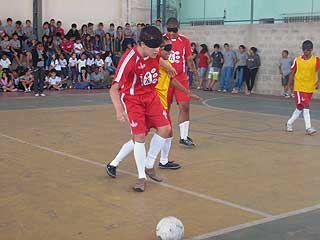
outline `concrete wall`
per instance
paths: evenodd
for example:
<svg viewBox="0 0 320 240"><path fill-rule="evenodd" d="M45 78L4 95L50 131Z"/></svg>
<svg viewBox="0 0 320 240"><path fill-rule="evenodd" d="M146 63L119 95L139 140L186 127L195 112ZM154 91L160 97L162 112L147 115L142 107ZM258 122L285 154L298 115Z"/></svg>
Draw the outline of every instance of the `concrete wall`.
<svg viewBox="0 0 320 240"><path fill-rule="evenodd" d="M311 39L314 43L314 53L319 55L320 23L315 24L265 24L243 25L213 26L182 27L181 32L190 38L190 40L196 42L198 46L202 43L206 43L209 47L211 52L215 43L222 45L226 42L230 43L234 50L237 50L239 45L243 44L248 48L253 46L258 47L262 65L259 70L254 91L257 93L266 94L279 95L282 90L280 77L278 67L278 62L281 56L281 51L285 49L289 50L291 57L294 57L301 54L301 44L306 39Z"/></svg>
<svg viewBox="0 0 320 240"><path fill-rule="evenodd" d="M48 21L52 18L62 21L66 31L70 28L72 23L77 23L80 28L83 23L87 23L90 21L94 23L102 22L106 25L112 22L118 25L124 25L124 23L128 21L133 23L142 22L148 23L150 20L150 0L95 0L91 1L85 0L42 0L43 10L43 21ZM0 18L5 26L6 22L6 18L11 17L15 21L20 19L23 23L27 19L32 20L33 0L0 0Z"/></svg>

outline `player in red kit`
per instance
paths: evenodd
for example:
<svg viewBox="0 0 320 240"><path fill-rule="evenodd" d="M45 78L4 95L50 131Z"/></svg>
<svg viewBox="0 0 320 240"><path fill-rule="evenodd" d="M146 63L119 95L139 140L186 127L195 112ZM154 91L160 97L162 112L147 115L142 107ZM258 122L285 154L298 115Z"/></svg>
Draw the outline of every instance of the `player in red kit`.
<svg viewBox="0 0 320 240"><path fill-rule="evenodd" d="M145 144L145 133L148 126L155 127L157 131L151 140L150 144L149 155L153 156L157 156L166 140L169 137L171 129L166 112L162 105L155 89L159 76L160 46L162 42L162 33L155 27L151 26L143 29L140 36L140 41L136 47L126 52L120 60L110 93L111 98L116 111L117 119L122 122L127 120L130 125L134 143L134 156L138 171L138 180L133 189L138 192L143 192L145 188L146 177L146 173L156 178L154 169L147 169L146 166L154 166L154 158L148 159L151 163L147 162Z"/></svg>
<svg viewBox="0 0 320 240"><path fill-rule="evenodd" d="M185 88L189 89L188 75L186 69L186 62L191 72L197 73L197 71L193 61L191 45L189 39L183 36L178 33L179 29L179 23L177 19L172 17L168 19L167 24L167 33L165 36L171 40L172 44L172 50L169 59L172 65L175 69L177 73L175 77ZM168 96L168 102L171 103L173 102L173 96L175 96L177 102L179 107L179 115L178 120L180 131L180 144L190 147L195 146L192 140L189 136L189 128L190 120L189 122L190 103L189 105L190 100L189 96L180 90L174 87L171 87Z"/></svg>

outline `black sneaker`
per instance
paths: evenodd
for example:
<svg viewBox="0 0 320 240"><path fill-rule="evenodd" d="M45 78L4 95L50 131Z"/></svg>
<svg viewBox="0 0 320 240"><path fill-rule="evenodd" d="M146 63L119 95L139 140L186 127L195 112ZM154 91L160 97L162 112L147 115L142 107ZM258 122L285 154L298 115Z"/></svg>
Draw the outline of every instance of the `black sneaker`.
<svg viewBox="0 0 320 240"><path fill-rule="evenodd" d="M111 177L114 178L116 178L116 167L110 165L110 164L111 163L107 164L106 169L107 174Z"/></svg>
<svg viewBox="0 0 320 240"><path fill-rule="evenodd" d="M191 141L188 139L180 139L179 143L183 145L188 147L192 147L196 145Z"/></svg>
<svg viewBox="0 0 320 240"><path fill-rule="evenodd" d="M165 164L159 163L159 168L164 169L171 169L175 170L181 168L181 165L177 163L172 162L174 161L169 161L169 162Z"/></svg>
<svg viewBox="0 0 320 240"><path fill-rule="evenodd" d="M187 135L187 139L193 143L193 140L188 136Z"/></svg>

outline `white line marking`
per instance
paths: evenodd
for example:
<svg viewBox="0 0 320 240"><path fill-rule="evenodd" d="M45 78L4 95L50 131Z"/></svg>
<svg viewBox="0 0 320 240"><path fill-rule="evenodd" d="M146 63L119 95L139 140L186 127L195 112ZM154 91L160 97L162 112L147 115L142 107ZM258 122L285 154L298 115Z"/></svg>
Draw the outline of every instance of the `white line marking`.
<svg viewBox="0 0 320 240"><path fill-rule="evenodd" d="M211 201L217 203L221 204L248 212L249 212L256 215L264 217L272 217L272 215L267 213L246 207L227 201L209 196L204 194L199 193L169 184L165 183L161 183L153 182L167 188L173 189L173 190L194 196L203 199ZM36 144L31 143L11 136L0 133L0 137L1 136L8 139L40 149L60 155L75 159L80 161L98 166L105 167L105 164L99 163L92 160L87 159L77 156L63 152L59 151L43 146ZM118 170L118 171L131 176L137 177L137 175L133 173L126 171L122 170Z"/></svg>
<svg viewBox="0 0 320 240"><path fill-rule="evenodd" d="M266 223L268 223L286 218L299 215L310 212L320 209L320 204L309 207L290 212L274 216L268 217L263 219L250 222L234 226L219 230L209 233L194 237L190 238L190 240L201 240L206 239L208 238L222 235L236 231L248 228Z"/></svg>

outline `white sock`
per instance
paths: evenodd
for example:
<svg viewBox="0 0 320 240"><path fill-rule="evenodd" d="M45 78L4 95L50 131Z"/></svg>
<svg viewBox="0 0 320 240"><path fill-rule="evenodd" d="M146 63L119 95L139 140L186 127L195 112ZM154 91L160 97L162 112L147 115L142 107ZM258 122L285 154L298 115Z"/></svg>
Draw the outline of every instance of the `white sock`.
<svg viewBox="0 0 320 240"><path fill-rule="evenodd" d="M134 144L133 140L131 140L129 141L123 145L119 152L116 156L114 160L109 164L112 166L117 167L122 160L134 150Z"/></svg>
<svg viewBox="0 0 320 240"><path fill-rule="evenodd" d="M297 109L296 108L292 115L290 119L289 119L287 123L288 125L292 125L294 122L294 121L298 119L302 111Z"/></svg>
<svg viewBox="0 0 320 240"><path fill-rule="evenodd" d="M143 143L135 142L134 147L134 156L138 172L138 177L139 179L144 178L146 179L145 170L146 160L146 156L145 143Z"/></svg>
<svg viewBox="0 0 320 240"><path fill-rule="evenodd" d="M166 139L161 137L157 134L155 133L152 139L151 139L149 151L147 157L146 164L146 168L150 169L154 167L155 159L156 161L157 156L163 147L164 143L165 143Z"/></svg>
<svg viewBox="0 0 320 240"><path fill-rule="evenodd" d="M162 165L166 165L168 162L168 158L171 147L171 145L173 137L166 139L164 144L161 150L161 153L160 162Z"/></svg>
<svg viewBox="0 0 320 240"><path fill-rule="evenodd" d="M311 128L311 124L310 113L310 109L303 109L303 115L305 123L305 128L307 129Z"/></svg>
<svg viewBox="0 0 320 240"><path fill-rule="evenodd" d="M189 135L189 129L190 121L185 121L184 123L185 123L184 125L186 137L186 140Z"/></svg>
<svg viewBox="0 0 320 240"><path fill-rule="evenodd" d="M187 135L186 128L185 126L186 122L183 122L179 124L180 132L180 138L186 140L187 139Z"/></svg>

